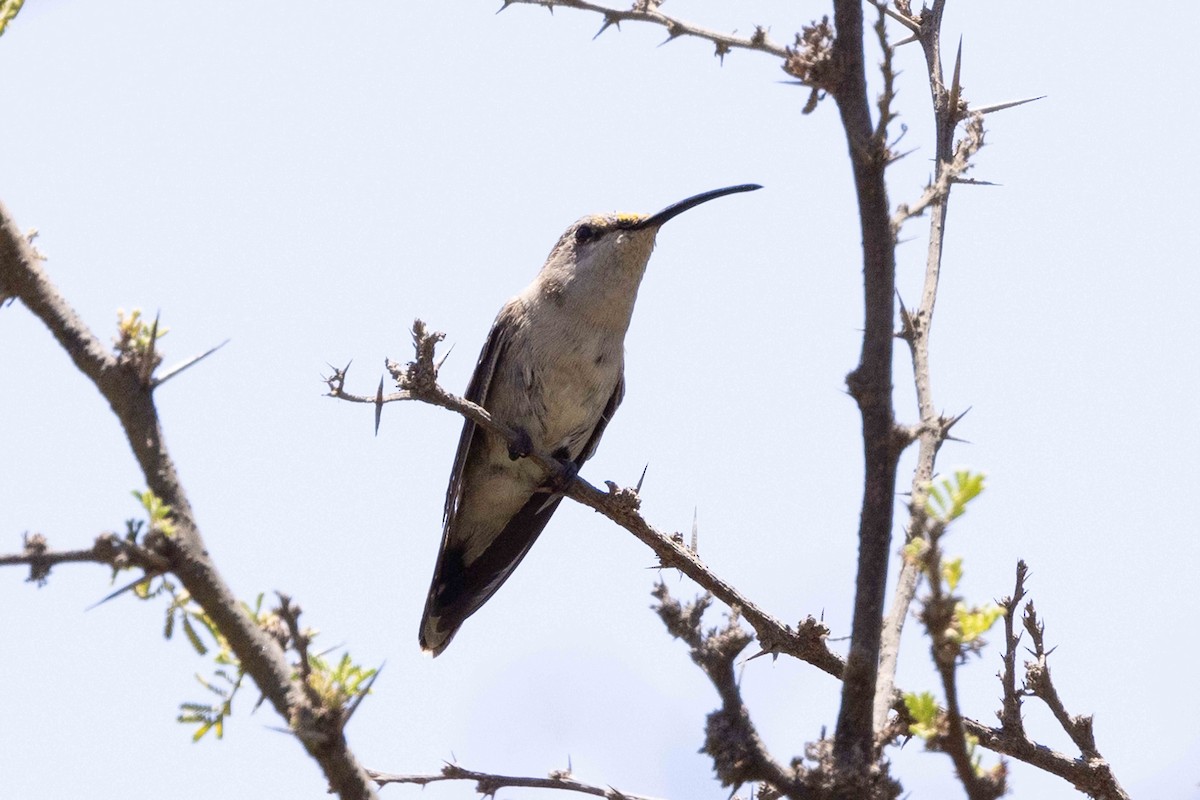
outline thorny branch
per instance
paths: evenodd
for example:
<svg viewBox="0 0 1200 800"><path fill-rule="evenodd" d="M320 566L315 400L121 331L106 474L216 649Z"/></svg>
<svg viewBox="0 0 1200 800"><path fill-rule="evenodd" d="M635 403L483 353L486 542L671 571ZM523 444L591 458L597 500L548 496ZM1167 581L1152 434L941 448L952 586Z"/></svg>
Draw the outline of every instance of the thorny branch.
<svg viewBox="0 0 1200 800"><path fill-rule="evenodd" d="M962 182L961 178L972 166L970 160L984 144L983 114L974 111L967 118L964 137L957 142L949 159L938 162L936 178L926 188L920 197L910 205L901 204L893 216L892 224L897 233L905 221L923 215L930 207L945 208L952 185ZM934 243L930 242L931 254L940 260L941 241L934 252ZM931 228L940 227L931 224Z"/></svg>
<svg viewBox="0 0 1200 800"><path fill-rule="evenodd" d="M413 784L423 786L433 783L448 781L474 781L476 793L484 797L494 797L500 788L531 788L554 789L579 793L605 798L609 800L655 800L646 796L622 792L610 787L600 787L580 781L572 776L570 769L553 771L545 778L510 776L469 770L454 764L447 763L438 775L407 775L368 771L371 778L381 787L391 783L400 784Z"/></svg>
<svg viewBox="0 0 1200 800"><path fill-rule="evenodd" d="M140 358L131 358L128 350L113 354L96 336L52 284L28 238L19 231L7 210L0 204L0 297L15 297L43 323L81 371L95 384L120 422L149 490L169 507L173 536L163 539L161 557L221 631L240 662L322 768L331 788L343 798L375 798L373 787L347 745L341 726L308 700L277 642L246 613L208 555L187 496L165 443L153 396L152 365L157 354L151 349Z"/></svg>
<svg viewBox="0 0 1200 800"><path fill-rule="evenodd" d="M110 533L104 533L97 537L90 549L59 551L49 549L46 538L40 534L25 535L23 539L23 549L20 554L0 555L0 566L28 565L30 569L29 581L44 585L53 566L64 563L95 563L108 565L116 569L139 568L148 573L161 573L170 569L170 561L155 549L141 546Z"/></svg>
<svg viewBox="0 0 1200 800"><path fill-rule="evenodd" d="M996 714L1001 722L1002 729L1014 735L1025 736L1021 711L1022 701L1016 687L1016 668L1017 650L1021 637L1021 632L1014 632L1017 610L1025 595L1024 585L1028 572L1027 564L1022 560L1017 563L1015 587L1013 594L1001 600L999 604L1005 611L1004 623L1005 627L1005 651L1003 657L1003 671L999 674L1003 691L1002 710Z"/></svg>
<svg viewBox="0 0 1200 800"><path fill-rule="evenodd" d="M967 725L967 731L977 736L985 747L1027 762L1040 769L1063 778L1088 795L1099 800L1128 800L1128 795L1120 785L1107 762L1096 748L1092 717L1071 715L1067 711L1052 680L1048 662L1050 651L1045 648L1045 624L1039 620L1031 600L1024 605L1023 624L1033 646L1029 652L1034 659L1025 663L1025 675L1022 687L1016 687L1016 651L1023 634L1014 630L1016 610L1026 595L1025 584L1029 571L1023 560L1017 563L1014 592L999 603L1006 611L1006 644L1000 676L1003 689L1002 708L997 714L1001 722L1000 728L978 731ZM1073 758L1040 745L1027 737L1021 716L1024 697L1035 697L1045 703L1080 752L1080 758Z"/></svg>
<svg viewBox="0 0 1200 800"><path fill-rule="evenodd" d="M867 94L864 60L862 0L834 0L833 83L831 90L844 130L853 173L862 243L863 296L864 314L862 344L858 365L846 376L847 389L859 407L862 423L864 474L858 538L859 542L851 638L834 741L834 754L838 774L848 781L860 784L859 797L876 779L880 762L873 722L879 664L882 621L891 544L897 462L909 439L897 429L894 416L892 383L895 270L895 237L891 225L885 171L890 158L884 136L879 136L872 121Z"/></svg>
<svg viewBox="0 0 1200 800"><path fill-rule="evenodd" d="M803 779L806 771L795 763L788 769L773 759L755 729L741 695L735 668L735 660L750 642L751 637L738 622L737 613L731 613L724 627L703 630L702 616L712 601L708 593L685 605L671 596L665 584L660 582L652 592L657 602L656 610L670 634L689 645L692 659L711 681L723 704L707 717L704 752L712 758L715 772L722 785L736 790L745 783L764 784L777 794L790 797L806 796Z"/></svg>
<svg viewBox="0 0 1200 800"><path fill-rule="evenodd" d="M897 236L902 224L933 206L928 237L924 283L918 308L911 311L901 305L901 330L898 335L908 344L920 423L916 428L918 445L917 463L910 484L909 517L905 531L906 542L925 531L925 504L938 453L959 417L946 417L937 411L933 396L929 355L929 340L939 282L947 205L952 183L969 168L971 158L983 144L982 115L972 115L966 134L956 147L952 141L959 119L958 102L951 103L950 95L961 98L957 64L954 86L945 88L940 59L941 14L946 0L935 0L933 9L925 9L919 19L911 18L907 3L892 11L883 0L878 0L875 6L903 24L920 43L926 56L935 122L935 176L919 200L909 206L901 205L891 219L893 236ZM872 722L877 733L884 729L893 690L902 630L918 585L919 571L917 563L903 561L891 607L881 631L881 657ZM883 32L879 34L885 53L892 51ZM881 110L891 102L880 99ZM885 59L885 70L890 68L890 59Z"/></svg>
<svg viewBox="0 0 1200 800"><path fill-rule="evenodd" d="M736 49L762 52L783 59L782 70L795 78L797 83L812 90L803 110L806 114L814 110L819 102L832 88L836 79L832 61L833 29L827 17L802 28L790 46L780 45L769 38L767 27L755 26L754 33L747 37L720 33L673 17L658 10L663 0L635 0L630 9L618 9L585 0L503 0L502 10L517 4L542 6L552 11L557 6L599 13L604 18L594 39L614 25L619 29L621 21L636 21L659 25L667 30L666 43L681 37L692 37L712 42L715 56L723 63L724 57Z"/></svg>
<svg viewBox="0 0 1200 800"><path fill-rule="evenodd" d="M758 26L750 37L742 37L719 33L664 14L657 9L662 0L638 0L628 9L616 9L586 0L503 0L502 11L512 5L532 5L546 7L552 11L556 6L599 13L604 18L596 37L614 25L619 29L621 21L637 21L658 25L666 29L668 37L664 43L683 37L693 37L712 42L715 47L715 55L723 61L724 56L734 49L758 51L785 58L789 55L789 49L770 41L765 28Z"/></svg>
<svg viewBox="0 0 1200 800"><path fill-rule="evenodd" d="M951 84L947 88L941 65L941 20L946 0L938 0L915 16L908 2L897 2L893 10L885 0L871 0L882 13L902 24L913 35L907 41L919 41L926 60L935 124L935 174L921 196L910 204L901 204L891 218L893 229L897 236L904 222L930 212L925 274L919 306L911 310L901 305L901 328L898 335L909 347L920 422L912 428L918 441L917 463L911 482L906 542L919 535L926 525L924 508L938 453L962 415L948 416L935 410L928 350L940 273L949 196L954 183L972 183L963 176L972 166L971 160L984 144L983 116L1040 98L970 108L963 94L961 82L961 44L956 57ZM901 633L920 578L916 563L904 562L899 575L892 604L882 631L881 661L874 713L875 731L883 730L892 699ZM885 31L877 29L884 55L885 90L879 102L882 123L890 108L889 79L893 47L888 44ZM956 143L953 139L958 126L964 123L963 134Z"/></svg>

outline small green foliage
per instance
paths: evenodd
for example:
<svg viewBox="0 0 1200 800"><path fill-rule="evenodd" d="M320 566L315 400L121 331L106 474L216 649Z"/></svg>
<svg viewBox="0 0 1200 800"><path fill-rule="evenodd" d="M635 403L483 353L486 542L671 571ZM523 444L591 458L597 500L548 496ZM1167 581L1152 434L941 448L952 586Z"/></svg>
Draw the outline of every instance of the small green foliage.
<svg viewBox="0 0 1200 800"><path fill-rule="evenodd" d="M154 587L152 579L148 578L134 585L132 590L137 598L144 600L150 599L156 595L165 588L167 582L160 583L158 587Z"/></svg>
<svg viewBox="0 0 1200 800"><path fill-rule="evenodd" d="M945 745L937 744L939 737L944 736L946 732L939 728L942 721L940 710L932 693L928 692L906 693L903 696L906 708L915 721L909 727L910 734L923 740L930 749L943 749ZM982 765L982 751L979 745L979 738L967 733L964 738L968 757L973 770L978 777L994 777L997 770L1002 773L1004 768L1002 764L990 771L984 769Z"/></svg>
<svg viewBox="0 0 1200 800"><path fill-rule="evenodd" d="M938 709L936 701L932 693L927 692L918 693L905 693L903 697L906 708L915 721L909 728L910 733L928 742L938 735Z"/></svg>
<svg viewBox="0 0 1200 800"><path fill-rule="evenodd" d="M215 674L221 680L220 684L209 681L199 674L195 676L199 683L218 697L218 701L210 704L200 703L183 703L177 720L182 724L198 724L191 741L197 742L212 730L218 739L223 738L224 721L232 712L232 700L241 684L244 674L239 669L236 678L219 669Z"/></svg>
<svg viewBox="0 0 1200 800"><path fill-rule="evenodd" d="M378 669L366 669L354 663L348 653L344 653L336 666L332 666L320 656L310 654L308 660L310 671L307 684L320 696L322 705L327 708L343 708L354 699L368 692L370 680L376 675Z"/></svg>
<svg viewBox="0 0 1200 800"><path fill-rule="evenodd" d="M3 35L7 28L9 23L15 18L22 8L24 0L0 0L0 35Z"/></svg>
<svg viewBox="0 0 1200 800"><path fill-rule="evenodd" d="M156 320L147 322L139 308L127 314L122 310L118 310L118 338L116 344L116 348L119 353L143 353L148 352L153 341L163 337L168 333L168 329L159 327Z"/></svg>
<svg viewBox="0 0 1200 800"><path fill-rule="evenodd" d="M218 700L212 703L191 702L182 704L178 719L181 723L199 725L193 733L193 741L199 741L212 730L218 739L223 737L224 721L232 712L232 702L240 688L245 675L227 640L220 632L215 623L200 606L191 602L190 594L183 590L173 594L172 602L167 612L167 623L163 633L170 639L177 620L189 642L199 655L208 655L211 646L206 639L218 648L213 660L220 667L233 667L232 673L222 668L214 670L212 681L197 674L196 679L203 687L217 696ZM243 603L243 608L254 617L256 610Z"/></svg>
<svg viewBox="0 0 1200 800"><path fill-rule="evenodd" d="M914 562L920 564L923 560L930 546L928 540L922 537L918 536L909 541L903 548L903 556L906 561Z"/></svg>
<svg viewBox="0 0 1200 800"><path fill-rule="evenodd" d="M935 480L929 484L925 512L932 519L944 525L948 524L966 512L966 505L984 490L985 477L984 473L974 473L968 470L957 470L952 478L943 478L939 481Z"/></svg>
<svg viewBox="0 0 1200 800"><path fill-rule="evenodd" d="M987 632L996 621L1005 615L1005 609L993 603L989 603L982 607L969 608L961 601L955 605L954 622L954 631L956 640L961 644L973 644L978 642L983 634Z"/></svg>
<svg viewBox="0 0 1200 800"><path fill-rule="evenodd" d="M978 737L966 733L965 737L967 753L969 759L973 770L977 777L983 777L982 760L982 754L979 750L979 742Z"/></svg>
<svg viewBox="0 0 1200 800"><path fill-rule="evenodd" d="M963 574L963 561L962 557L942 561L942 576L951 591L955 591Z"/></svg>
<svg viewBox="0 0 1200 800"><path fill-rule="evenodd" d="M135 490L131 493L142 505L149 517L150 528L151 532L157 532L169 538L175 535L174 523L170 520L171 507L162 501L159 497L149 490L142 492Z"/></svg>
<svg viewBox="0 0 1200 800"><path fill-rule="evenodd" d="M148 323L142 316L140 310L136 309L127 316L123 310L118 310L118 334L114 341L114 351L117 356L118 362L135 370L144 386L152 387L151 375L162 362L162 355L156 347L156 341L167 333L167 329L159 326L157 318Z"/></svg>

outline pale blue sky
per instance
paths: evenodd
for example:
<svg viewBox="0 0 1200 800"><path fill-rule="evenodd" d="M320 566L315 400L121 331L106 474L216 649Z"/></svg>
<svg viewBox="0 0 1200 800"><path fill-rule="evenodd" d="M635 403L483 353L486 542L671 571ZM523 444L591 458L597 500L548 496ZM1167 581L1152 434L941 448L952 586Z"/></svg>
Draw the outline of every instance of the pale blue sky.
<svg viewBox="0 0 1200 800"><path fill-rule="evenodd" d="M753 180L767 188L705 205L663 228L628 339L627 398L584 477L633 484L648 462L643 511L656 526L687 531L698 507L701 556L777 617L823 615L837 637L848 633L861 465L857 410L841 389L857 355L861 317L857 230L848 165L833 103L802 117L805 97L766 55L732 53L721 68L705 42L660 43L662 30L628 24L593 41L595 16L483 2L178 4L31 1L1 42L0 196L23 227L37 227L51 277L96 331L109 337L119 307L162 311L168 364L232 338L221 354L161 389L158 398L167 436L211 551L239 595L282 589L296 598L325 643L387 668L348 730L352 745L370 768L430 773L454 755L467 768L540 775L571 762L581 779L666 798L726 798L698 750L715 693L650 611L651 553L594 513L565 503L520 570L436 661L419 656L415 634L439 538L442 497L461 421L432 407L389 406L376 439L370 409L322 399L324 363L353 361L351 389L373 391L385 357L409 358L408 325L419 315L456 345L442 378L461 392L496 310L532 278L563 228L585 212L654 210L698 191ZM946 14L947 41L963 36L966 97L981 104L1046 94L1045 101L993 116L974 176L1003 186L955 190L933 346L935 401L951 414L972 407L941 463L987 471L991 485L947 542L966 562L965 592L980 603L1009 593L1016 558L1031 563L1030 593L1047 623L1054 674L1070 711L1095 714L1098 744L1133 797L1196 798L1200 759L1193 582L1200 560L1195 481L1198 314L1194 12L1188 4L957 3ZM206 696L191 675L211 669L182 642L161 641L162 606L125 599L83 612L110 589L103 568L62 566L39 592L14 569L0 574L0 794L6 797L326 797L319 773L269 711L243 697L224 741L193 744L174 718L179 702ZM21 306L0 309L0 552L18 550L22 530L41 531L58 547L80 546L139 512L128 492L143 483L107 406ZM742 681L755 721L777 758L788 759L836 719L836 684L804 664L756 659ZM673 1L663 10L722 31L766 25L780 42L828 8L823 3ZM905 47L899 108L913 152L890 176L893 204L916 198L929 171L928 95L917 50ZM912 797L952 796L949 761L911 744L893 759ZM988 723L999 705L997 646L962 670L965 710ZM925 229L912 223L899 255L902 296L918 299ZM909 689L935 688L924 642L910 626L900 684ZM1014 797L1074 798L1067 784L1013 764ZM470 798L467 784L383 790L390 797ZM1033 702L1029 728L1046 744L1070 747ZM906 361L897 361L898 406L905 422L914 418ZM667 574L672 589L689 598L695 587Z"/></svg>

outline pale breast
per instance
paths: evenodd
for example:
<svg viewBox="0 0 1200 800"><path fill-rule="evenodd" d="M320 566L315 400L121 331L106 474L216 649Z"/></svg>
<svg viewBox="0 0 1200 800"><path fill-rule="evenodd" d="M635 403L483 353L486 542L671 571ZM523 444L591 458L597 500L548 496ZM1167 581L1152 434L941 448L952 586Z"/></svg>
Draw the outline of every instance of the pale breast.
<svg viewBox="0 0 1200 800"><path fill-rule="evenodd" d="M577 458L590 438L620 378L623 365L623 338L592 329L577 320L563 320L561 315L551 315L559 319L533 319L511 351L521 353L503 380L511 381L520 389L515 411L527 420L524 426L538 448L547 452Z"/></svg>

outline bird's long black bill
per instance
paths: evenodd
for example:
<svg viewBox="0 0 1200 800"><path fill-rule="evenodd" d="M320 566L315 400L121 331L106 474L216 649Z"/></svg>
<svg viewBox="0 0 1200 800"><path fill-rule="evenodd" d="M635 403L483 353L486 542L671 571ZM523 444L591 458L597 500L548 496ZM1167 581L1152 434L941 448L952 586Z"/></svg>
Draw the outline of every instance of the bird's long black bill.
<svg viewBox="0 0 1200 800"><path fill-rule="evenodd" d="M752 191L762 188L760 184L743 184L708 191L688 198L667 207L635 225L635 229L658 227L678 215L701 204L720 197L731 194Z"/></svg>

